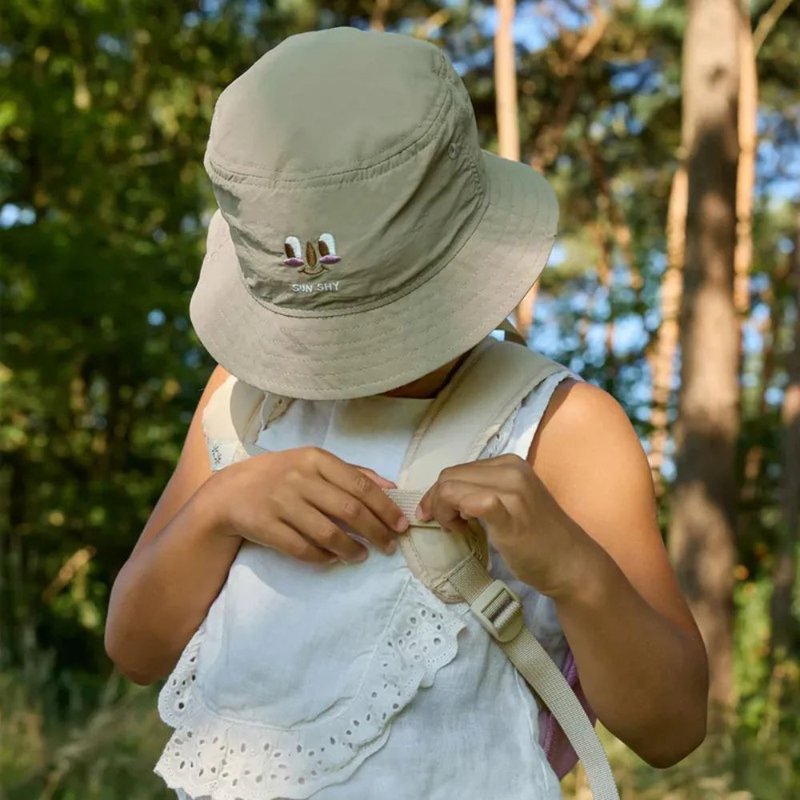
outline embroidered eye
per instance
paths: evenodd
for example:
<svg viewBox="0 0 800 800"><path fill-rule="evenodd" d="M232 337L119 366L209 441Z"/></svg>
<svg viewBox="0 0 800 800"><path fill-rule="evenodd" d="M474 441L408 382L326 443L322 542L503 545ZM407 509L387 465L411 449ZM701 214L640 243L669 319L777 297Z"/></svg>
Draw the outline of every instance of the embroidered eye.
<svg viewBox="0 0 800 800"><path fill-rule="evenodd" d="M298 238L294 236L290 236L286 238L284 245L284 250L287 257L283 262L284 265L295 267L303 266L305 262L302 257L302 246Z"/></svg>
<svg viewBox="0 0 800 800"><path fill-rule="evenodd" d="M324 264L333 264L338 263L341 259L336 254L336 249L334 237L329 233L323 233L318 240L318 247L320 255L320 261Z"/></svg>

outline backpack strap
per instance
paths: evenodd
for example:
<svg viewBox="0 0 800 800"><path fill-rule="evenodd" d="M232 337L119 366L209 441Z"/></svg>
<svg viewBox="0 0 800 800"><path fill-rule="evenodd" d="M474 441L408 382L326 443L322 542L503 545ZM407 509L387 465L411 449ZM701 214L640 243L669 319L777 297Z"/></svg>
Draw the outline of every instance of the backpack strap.
<svg viewBox="0 0 800 800"><path fill-rule="evenodd" d="M284 413L292 402L292 398L267 392L247 384L230 374L214 392L203 410L202 421L212 471L216 471L236 461L264 451L254 443L259 431ZM503 332L506 339L525 344L524 339L508 320L504 320L496 329ZM487 346L485 341L479 347Z"/></svg>
<svg viewBox="0 0 800 800"><path fill-rule="evenodd" d="M415 518L416 504L446 466L474 460L520 402L540 382L564 366L520 345L487 338L475 348L425 415L409 446L398 482L400 488L388 492L412 523L399 542L411 571L445 602L468 602L472 612L551 711L583 763L595 800L618 800L618 794L604 750L581 703L554 662L525 625L520 599L506 583L495 579L488 571L486 534L476 520L470 521L470 534L463 536L441 529L435 521L423 522Z"/></svg>
<svg viewBox="0 0 800 800"><path fill-rule="evenodd" d="M451 583L458 587L479 621L503 650L525 680L549 708L582 763L595 800L620 800L607 758L592 723L580 701L559 669L525 624L519 599L505 582L494 579L478 561L474 559L464 563L450 578Z"/></svg>
<svg viewBox="0 0 800 800"><path fill-rule="evenodd" d="M448 575L466 559L474 557L488 568L488 549L485 533L477 521L470 522L470 534L461 537L442 530L436 521L423 522L415 520L415 509L422 495L437 479L442 469L455 464L475 460L517 406L533 388L550 375L563 369L562 365L524 347L487 337L470 354L425 414L410 443L397 481L399 488L387 492L414 524L399 540L410 569L422 582L445 602L462 602L463 598L459 590L448 582Z"/></svg>
<svg viewBox="0 0 800 800"><path fill-rule="evenodd" d="M497 330L504 332L504 341L511 341L524 346L527 347L527 342L519 330L507 318L497 326Z"/></svg>
<svg viewBox="0 0 800 800"><path fill-rule="evenodd" d="M477 521L470 521L470 537L443 531L437 523L415 520L416 504L444 467L475 459L514 409L537 384L563 366L520 345L487 337L474 349L426 413L409 446L398 483L401 488L388 491L411 521L411 528L399 540L411 571L446 602L469 602L471 610L553 714L584 765L595 800L619 800L607 760L590 721L567 681L524 623L521 602L508 585L493 578L488 571L488 546L484 530ZM203 413L203 425L213 470L264 451L254 443L259 429L284 411L289 399L270 395L231 376L213 393Z"/></svg>

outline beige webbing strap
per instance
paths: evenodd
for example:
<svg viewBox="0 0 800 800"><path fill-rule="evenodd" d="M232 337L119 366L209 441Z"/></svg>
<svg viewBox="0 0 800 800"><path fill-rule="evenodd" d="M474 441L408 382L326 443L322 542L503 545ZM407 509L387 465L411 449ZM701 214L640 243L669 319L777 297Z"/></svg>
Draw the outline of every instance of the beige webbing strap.
<svg viewBox="0 0 800 800"><path fill-rule="evenodd" d="M416 519L416 508L423 494L423 493L417 490L408 490L400 488L389 490L386 492L409 520L413 520L415 527L426 527L437 528L440 526L435 521L425 522Z"/></svg>
<svg viewBox="0 0 800 800"><path fill-rule="evenodd" d="M563 368L560 364L524 347L488 337L476 346L429 408L418 427L407 450L397 482L401 490L425 490L435 482L443 468L476 459L489 440L499 429L515 408L537 383ZM434 525L414 524L412 511L412 526L399 541L410 570L444 602L460 602L460 594L448 581L448 572L464 559L475 557L489 567L489 554L485 534L476 521L470 525L470 533L457 537ZM397 489L388 493L402 499Z"/></svg>
<svg viewBox="0 0 800 800"><path fill-rule="evenodd" d="M523 336L511 322L507 318L498 326L497 330L500 330L504 332L504 341L511 341L524 346L528 346Z"/></svg>
<svg viewBox="0 0 800 800"><path fill-rule="evenodd" d="M471 559L448 578L459 590L483 626L498 643L523 677L528 682L551 711L566 735L579 758L585 771L595 800L618 800L619 796L607 758L593 726L579 700L558 668L541 645L525 625L520 601L503 581L495 580L477 560Z"/></svg>
<svg viewBox="0 0 800 800"><path fill-rule="evenodd" d="M415 514L417 503L444 467L475 459L519 402L540 382L563 366L516 344L487 339L473 352L430 408L410 444L398 481L399 489L387 491L411 521L411 527L399 541L411 571L445 602L469 601L471 610L556 718L582 762L596 800L618 800L618 795L605 754L590 720L563 675L525 625L521 604L511 588L489 574L486 537L478 521L470 521L471 536L463 536L442 530L437 523L417 520Z"/></svg>
<svg viewBox="0 0 800 800"><path fill-rule="evenodd" d="M404 488L427 487L434 482L443 467L477 458L490 438L496 433L513 410L538 383L564 367L556 362L523 346L487 337L475 348L425 414L407 450L397 483Z"/></svg>

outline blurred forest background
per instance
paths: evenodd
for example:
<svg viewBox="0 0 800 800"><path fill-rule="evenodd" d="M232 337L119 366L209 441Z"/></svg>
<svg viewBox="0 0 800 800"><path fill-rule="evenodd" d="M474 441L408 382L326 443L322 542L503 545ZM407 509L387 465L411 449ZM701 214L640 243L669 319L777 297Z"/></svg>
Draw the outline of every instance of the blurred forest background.
<svg viewBox="0 0 800 800"><path fill-rule="evenodd" d="M558 189L562 235L539 285L516 315L535 347L613 393L629 411L653 466L664 536L712 655L714 730L702 747L673 770L652 770L604 732L624 798L800 798L800 690L797 569L800 465L800 4L782 0L536 0L484 2L410 0L271 0L81 0L5 0L0 18L0 464L0 724L0 796L9 800L140 800L171 797L151 771L168 731L155 714L155 687L136 687L115 673L103 650L104 616L110 587L174 467L199 393L213 367L188 322L188 299L198 273L212 197L201 163L214 101L221 89L268 49L293 32L342 25L397 31L429 39L447 50L471 91L484 146L542 170ZM586 796L578 773L565 779L566 797Z"/></svg>

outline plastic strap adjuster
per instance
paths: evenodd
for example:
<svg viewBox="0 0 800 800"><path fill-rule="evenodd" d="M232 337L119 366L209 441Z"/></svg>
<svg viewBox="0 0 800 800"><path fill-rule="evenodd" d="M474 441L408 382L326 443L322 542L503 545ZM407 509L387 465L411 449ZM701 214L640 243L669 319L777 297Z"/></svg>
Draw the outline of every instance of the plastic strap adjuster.
<svg viewBox="0 0 800 800"><path fill-rule="evenodd" d="M472 612L478 619L481 625L498 641L507 642L515 638L520 632L524 626L521 603L519 598L505 582L496 579L483 590L470 605Z"/></svg>

